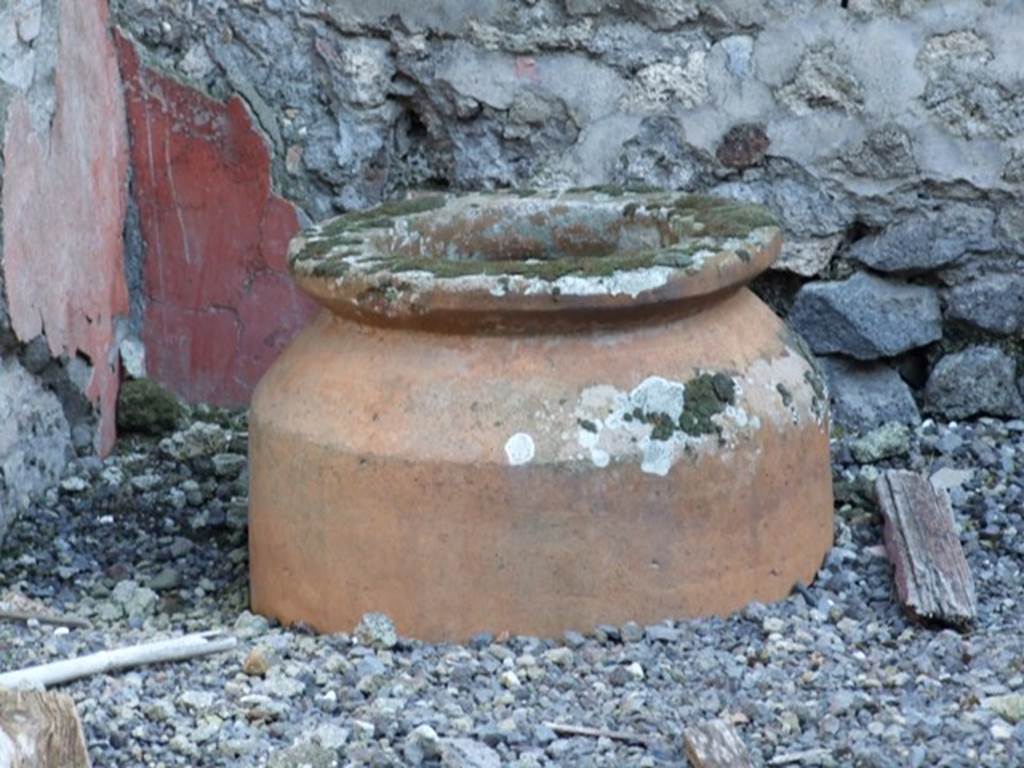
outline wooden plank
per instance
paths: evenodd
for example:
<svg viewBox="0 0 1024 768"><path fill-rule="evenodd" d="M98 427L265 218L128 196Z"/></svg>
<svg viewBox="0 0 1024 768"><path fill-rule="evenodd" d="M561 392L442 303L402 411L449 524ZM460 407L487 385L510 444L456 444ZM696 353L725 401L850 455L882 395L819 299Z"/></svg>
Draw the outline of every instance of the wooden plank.
<svg viewBox="0 0 1024 768"><path fill-rule="evenodd" d="M65 694L40 691L15 691L0 689L0 768L27 768L41 766L59 766L63 768L91 768L82 728L72 698Z"/></svg>
<svg viewBox="0 0 1024 768"><path fill-rule="evenodd" d="M895 570L895 580L899 599L911 617L924 622L959 627L969 626L977 617L977 603L973 579L959 540L949 499L945 492L935 488L920 474L902 470L888 470L876 482L876 491L884 522L884 539L887 552Z"/></svg>
<svg viewBox="0 0 1024 768"><path fill-rule="evenodd" d="M721 720L715 719L687 729L684 735L686 754L692 768L752 768L752 763L745 746L735 729L730 725Z"/></svg>

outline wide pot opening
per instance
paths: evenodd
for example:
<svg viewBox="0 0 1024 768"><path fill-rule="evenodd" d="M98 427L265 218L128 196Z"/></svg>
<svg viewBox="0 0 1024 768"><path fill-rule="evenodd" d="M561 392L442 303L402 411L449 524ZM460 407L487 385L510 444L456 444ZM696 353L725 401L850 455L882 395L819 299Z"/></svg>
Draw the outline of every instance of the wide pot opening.
<svg viewBox="0 0 1024 768"><path fill-rule="evenodd" d="M367 322L452 330L515 330L639 319L692 307L746 283L776 259L781 237L769 213L759 206L707 197L653 192L631 193L604 189L542 193L529 191L459 195L424 195L337 217L309 229L293 240L289 256L293 275L302 288L335 313Z"/></svg>

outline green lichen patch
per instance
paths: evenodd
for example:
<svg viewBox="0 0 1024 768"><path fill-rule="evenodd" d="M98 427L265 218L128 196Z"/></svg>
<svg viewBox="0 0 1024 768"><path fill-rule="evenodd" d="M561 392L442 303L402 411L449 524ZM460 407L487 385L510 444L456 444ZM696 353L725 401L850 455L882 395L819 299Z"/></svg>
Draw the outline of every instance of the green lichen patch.
<svg viewBox="0 0 1024 768"><path fill-rule="evenodd" d="M704 373L687 382L685 386L685 400L683 412L679 419L679 429L691 435L711 434L718 431L716 425L711 421L712 417L723 412L727 406L735 403L736 393L735 384L731 378L722 372L712 374Z"/></svg>
<svg viewBox="0 0 1024 768"><path fill-rule="evenodd" d="M809 369L804 372L804 380L811 388L817 398L822 399L826 396L826 391L823 379L817 372Z"/></svg>
<svg viewBox="0 0 1024 768"><path fill-rule="evenodd" d="M603 184L586 187L574 187L567 190L568 193L574 195L597 194L602 194L611 197L621 197L630 194L638 194L642 195L663 192L660 188L647 185L628 185Z"/></svg>
<svg viewBox="0 0 1024 768"><path fill-rule="evenodd" d="M786 347L794 352L807 362L809 369L804 375L805 381L811 386L817 399L827 399L827 391L825 383L825 375L820 366L816 357L805 340L787 324L785 322L780 333L780 339Z"/></svg>
<svg viewBox="0 0 1024 768"><path fill-rule="evenodd" d="M348 264L344 259L361 253L361 249L326 240L308 241L301 255L292 261L293 268L301 266L306 273L318 276L336 276L348 271Z"/></svg>
<svg viewBox="0 0 1024 768"><path fill-rule="evenodd" d="M813 392L811 400L811 407L816 416L821 417L825 415L827 409L828 399L828 392L825 383L825 377L816 363L804 371L803 378Z"/></svg>
<svg viewBox="0 0 1024 768"><path fill-rule="evenodd" d="M443 207L448 199L443 195L428 195L404 200L387 202L369 209L349 212L327 222L318 229L319 236L330 238L350 232L390 226L396 217L415 215Z"/></svg>
<svg viewBox="0 0 1024 768"><path fill-rule="evenodd" d="M776 389L782 400L784 406L788 408L792 404L793 400L792 392L781 382L776 385Z"/></svg>
<svg viewBox="0 0 1024 768"><path fill-rule="evenodd" d="M657 411L644 411L638 407L631 412L625 415L627 421L635 421L652 426L650 439L660 441L669 441L678 428L678 424L669 413Z"/></svg>
<svg viewBox="0 0 1024 768"><path fill-rule="evenodd" d="M750 235L755 229L777 226L777 222L767 209L760 205L737 202L709 196L695 195L676 197L670 204L672 211L669 215L670 225L679 238L701 236L706 237L741 238Z"/></svg>
<svg viewBox="0 0 1024 768"><path fill-rule="evenodd" d="M714 434L720 431L717 425L712 421L712 417L723 412L727 406L735 404L736 398L735 382L723 372L703 373L684 383L684 398L682 414L677 418L663 411L646 411L637 407L622 416L626 422L635 421L652 426L650 439L660 441L669 441L677 431L692 436Z"/></svg>
<svg viewBox="0 0 1024 768"><path fill-rule="evenodd" d="M805 340L787 324L783 323L782 328L779 333L779 339L790 352L800 357L808 364L803 374L803 380L811 390L811 409L818 418L823 417L827 412L829 394L826 383L826 377L815 356Z"/></svg>

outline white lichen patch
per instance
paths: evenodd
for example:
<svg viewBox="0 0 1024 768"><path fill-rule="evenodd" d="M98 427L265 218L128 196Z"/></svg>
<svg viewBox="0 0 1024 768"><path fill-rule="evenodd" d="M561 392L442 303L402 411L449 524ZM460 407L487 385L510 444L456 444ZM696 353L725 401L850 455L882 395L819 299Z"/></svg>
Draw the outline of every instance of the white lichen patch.
<svg viewBox="0 0 1024 768"><path fill-rule="evenodd" d="M506 441L504 448L509 464L517 466L526 464L533 460L535 453L535 445L533 439L530 434L521 432L513 435Z"/></svg>
<svg viewBox="0 0 1024 768"><path fill-rule="evenodd" d="M641 293L659 288L665 285L676 270L669 267L652 267L615 272L607 276L583 276L567 275L559 278L553 282L535 278L527 282L522 292L526 295L556 293L567 296L582 296L605 295L609 296L628 295L634 299Z"/></svg>
<svg viewBox="0 0 1024 768"><path fill-rule="evenodd" d="M749 367L745 380L749 407L764 415L775 427L783 429L789 426L811 421L823 426L827 417L828 391L823 377L800 355L791 353L768 360L757 360Z"/></svg>
<svg viewBox="0 0 1024 768"><path fill-rule="evenodd" d="M743 410L731 406L716 417L716 434L688 434L680 425L686 402L686 383L652 375L627 392L608 385L588 387L580 393L573 413L579 428L570 437L566 449L569 455L580 460L589 460L595 467L606 467L614 461L638 460L641 470L648 474L666 476L674 465L689 450L695 450L714 441L726 447L740 428L737 423L749 428L750 422Z"/></svg>
<svg viewBox="0 0 1024 768"><path fill-rule="evenodd" d="M663 441L650 439L644 442L641 469L646 473L665 477L681 453L680 446L677 440Z"/></svg>
<svg viewBox="0 0 1024 768"><path fill-rule="evenodd" d="M630 393L629 400L635 406L648 413L665 413L674 421L678 420L683 412L685 400L685 385L679 382L670 381L661 377L653 376L646 379Z"/></svg>
<svg viewBox="0 0 1024 768"><path fill-rule="evenodd" d="M684 382L657 376L650 376L628 391L605 384L588 387L579 394L572 413L576 428L564 431L560 460L587 462L597 468L628 461L637 462L644 473L665 477L682 458L715 454L728 461L738 446L751 439L768 421L781 430L809 422L823 424L825 408L814 370L804 358L790 352L775 359L756 361L742 377L702 372ZM708 400L714 380L730 400ZM693 398L704 398L689 402L687 388L693 389Z"/></svg>
<svg viewBox="0 0 1024 768"><path fill-rule="evenodd" d="M533 393L517 392L515 434L505 433L504 460L509 466L566 465L580 472L631 464L652 477L667 477L681 461L688 466L707 459L726 462L737 476L752 470L749 462L735 461L737 456L757 455L763 443L762 430L784 433L797 429L826 429L827 396L815 367L793 349L776 357L756 360L739 372L695 369L689 377L645 376L626 388L604 383L584 387L573 394L542 389Z"/></svg>
<svg viewBox="0 0 1024 768"><path fill-rule="evenodd" d="M610 462L610 455L605 451L598 448L592 448L590 452L590 457L593 464L599 468L605 468Z"/></svg>

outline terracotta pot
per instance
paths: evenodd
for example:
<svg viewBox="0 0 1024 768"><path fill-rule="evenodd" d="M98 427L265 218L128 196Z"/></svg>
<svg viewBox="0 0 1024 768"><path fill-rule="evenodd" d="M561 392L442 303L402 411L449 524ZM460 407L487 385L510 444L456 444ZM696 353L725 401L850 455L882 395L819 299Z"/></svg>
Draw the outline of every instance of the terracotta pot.
<svg viewBox="0 0 1024 768"><path fill-rule="evenodd" d="M781 235L761 208L705 198L591 192L426 197L333 219L292 241L291 266L297 283L327 309L291 345L260 384L252 405L250 527L252 604L257 611L326 631L350 631L365 611L385 611L403 634L429 640L464 639L480 631L550 636L603 624L716 614L788 595L797 580L811 581L832 541L832 506L826 401L822 380L800 344L744 284L776 259Z"/></svg>

